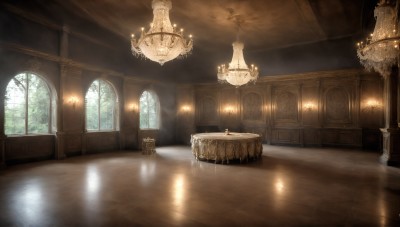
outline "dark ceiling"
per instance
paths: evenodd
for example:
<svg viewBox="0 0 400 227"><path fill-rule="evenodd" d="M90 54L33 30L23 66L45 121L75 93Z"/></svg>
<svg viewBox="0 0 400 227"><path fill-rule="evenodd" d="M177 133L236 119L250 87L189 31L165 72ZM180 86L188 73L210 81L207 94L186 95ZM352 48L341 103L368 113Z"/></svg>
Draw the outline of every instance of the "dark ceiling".
<svg viewBox="0 0 400 227"><path fill-rule="evenodd" d="M258 65L260 69L260 76L264 76L359 67L354 46L355 41L361 38L371 18L376 1L365 0L213 0L172 0L171 21L184 28L186 33L194 35L194 46L192 54L183 59L179 59L168 62L163 66L153 62L132 56L125 60L130 66L124 72L130 75L141 76L154 79L171 80L178 82L216 82L216 65L230 62L232 54L232 43L236 37L233 19L237 14L243 19L242 30L240 38L245 44L244 54L246 62ZM130 51L129 40L131 32L139 35L141 27L148 27L152 19L151 0L55 0L50 4L46 1L36 1L49 10L60 8L80 17L88 19L113 32L126 46L127 57Z"/></svg>

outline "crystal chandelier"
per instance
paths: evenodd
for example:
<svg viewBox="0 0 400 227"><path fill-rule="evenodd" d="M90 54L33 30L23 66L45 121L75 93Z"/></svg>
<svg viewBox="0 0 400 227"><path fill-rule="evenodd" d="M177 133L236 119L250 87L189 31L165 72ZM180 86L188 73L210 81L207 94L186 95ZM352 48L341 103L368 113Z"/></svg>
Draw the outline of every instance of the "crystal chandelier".
<svg viewBox="0 0 400 227"><path fill-rule="evenodd" d="M143 27L140 38L137 40L133 33L131 37L131 49L134 56L144 56L153 61L157 62L161 65L180 56L186 56L192 50L193 44L192 36L189 34L189 40L186 40L183 36L183 29L178 30L176 24L172 25L169 16L169 12L172 7L172 4L170 0L152 0L153 16L154 14L153 20L147 33Z"/></svg>
<svg viewBox="0 0 400 227"><path fill-rule="evenodd" d="M388 76L391 72L391 67L397 63L399 52L399 46L400 38L398 30L397 9L389 1L381 0L381 1L374 10L374 15L376 19L376 24L373 33L368 37L366 41L357 43L358 48L357 53L361 63L365 68L369 70L373 69L383 76Z"/></svg>
<svg viewBox="0 0 400 227"><path fill-rule="evenodd" d="M244 59L243 53L244 45L241 41L240 43L238 36L237 37L237 41L232 43L233 49L233 54L232 59L228 66L224 64L218 67L218 72L217 74L219 82L224 83L226 82L233 85L237 87L246 84L251 81L255 82L257 80L259 72L257 67L252 64L250 68L249 68ZM237 15L236 20L237 31L239 35L239 33L241 20Z"/></svg>

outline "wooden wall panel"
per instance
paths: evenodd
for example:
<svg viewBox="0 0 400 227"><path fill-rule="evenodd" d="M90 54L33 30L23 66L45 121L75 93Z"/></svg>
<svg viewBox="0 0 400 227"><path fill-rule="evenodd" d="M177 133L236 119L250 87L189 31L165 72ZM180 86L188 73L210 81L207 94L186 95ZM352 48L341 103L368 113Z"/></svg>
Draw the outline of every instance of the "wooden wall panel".
<svg viewBox="0 0 400 227"><path fill-rule="evenodd" d="M310 128L307 128L303 129L303 144L307 146L319 146L321 143L320 129L315 128L311 129Z"/></svg>
<svg viewBox="0 0 400 227"><path fill-rule="evenodd" d="M295 129L272 129L272 138L271 143L274 144L288 144L301 145L302 141L301 140L301 130Z"/></svg>
<svg viewBox="0 0 400 227"><path fill-rule="evenodd" d="M215 96L203 96L198 99L196 103L197 117L197 125L218 125L219 123L218 103L217 100Z"/></svg>
<svg viewBox="0 0 400 227"><path fill-rule="evenodd" d="M302 101L301 106L302 112L301 110L302 125L306 127L317 127L320 125L319 118L319 83L318 81L316 82L311 82L313 83L308 82L302 86Z"/></svg>
<svg viewBox="0 0 400 227"><path fill-rule="evenodd" d="M119 143L118 132L94 132L90 133L86 133L85 136L85 152L88 153L93 153L97 152L106 151L118 150L119 148Z"/></svg>
<svg viewBox="0 0 400 227"><path fill-rule="evenodd" d="M323 129L322 131L321 140L321 144L323 145L336 146L346 146L357 147L361 148L362 146L362 130L360 129Z"/></svg>
<svg viewBox="0 0 400 227"><path fill-rule="evenodd" d="M82 150L82 133L67 133L65 136L65 141L67 141L68 142L64 143L64 151L67 156L73 154L80 154Z"/></svg>
<svg viewBox="0 0 400 227"><path fill-rule="evenodd" d="M272 88L272 107L273 105L272 111L273 121L272 123L274 127L297 127L300 121L299 110L299 86L277 86Z"/></svg>
<svg viewBox="0 0 400 227"><path fill-rule="evenodd" d="M352 122L351 113L351 104L350 106L351 99L350 95L347 90L341 87L336 87L330 89L326 91L324 99L325 107L324 111L324 115L325 123L330 124L348 124Z"/></svg>
<svg viewBox="0 0 400 227"><path fill-rule="evenodd" d="M17 137L7 137L5 144L5 158L7 163L20 162L22 161L37 160L53 158L55 153L55 139L54 135L41 135L39 136Z"/></svg>
<svg viewBox="0 0 400 227"><path fill-rule="evenodd" d="M263 118L263 110L262 112L263 106L263 101L262 97L263 96L258 93L254 92L250 92L243 95L242 100L242 119L245 121L257 121L262 122Z"/></svg>
<svg viewBox="0 0 400 227"><path fill-rule="evenodd" d="M372 119L370 126L374 129L379 129L379 123L384 117L377 114L374 119L363 112L363 105L371 94L378 100L382 100L382 82L379 76L355 70L342 70L344 71L314 73L299 75L278 76L261 78L256 85L250 85L237 88L227 85L204 85L194 86L197 90L196 101L196 108L204 108L204 97L215 97L214 93L219 94L216 108L219 112L221 120L215 120L211 122L221 129L226 128L233 128L240 124L240 131L258 133L262 135L265 143L313 146L337 146L362 147L362 128L368 126L365 122ZM234 122L226 121L223 112L223 106L232 101L237 93L241 94L239 101L241 118ZM207 119L203 119L195 123L197 127L205 122L210 123ZM195 110L199 116L206 118L203 110ZM208 110L211 115L216 113ZM379 141L378 137L373 141Z"/></svg>

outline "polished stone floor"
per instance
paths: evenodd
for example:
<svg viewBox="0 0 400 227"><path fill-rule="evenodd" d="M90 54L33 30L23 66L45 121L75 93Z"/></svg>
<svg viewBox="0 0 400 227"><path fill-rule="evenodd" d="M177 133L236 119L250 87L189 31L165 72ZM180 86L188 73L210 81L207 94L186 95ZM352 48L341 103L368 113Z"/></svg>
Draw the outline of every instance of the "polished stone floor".
<svg viewBox="0 0 400 227"><path fill-rule="evenodd" d="M264 145L264 152L261 160L245 164L235 164L225 165L196 161L191 154L190 147L184 146L158 147L156 155L146 156L138 152L116 152L76 157L58 161L48 161L10 166L0 172L0 226L252 226L400 226L400 168L386 167L378 163L378 153L355 150L322 148L301 148Z"/></svg>

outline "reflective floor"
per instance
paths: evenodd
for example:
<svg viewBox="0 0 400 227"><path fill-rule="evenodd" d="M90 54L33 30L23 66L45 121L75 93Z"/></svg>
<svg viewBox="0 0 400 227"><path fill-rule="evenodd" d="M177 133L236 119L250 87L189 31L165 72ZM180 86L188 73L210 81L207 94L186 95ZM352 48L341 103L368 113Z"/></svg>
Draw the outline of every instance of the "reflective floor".
<svg viewBox="0 0 400 227"><path fill-rule="evenodd" d="M139 152L116 152L71 158L60 161L49 161L11 166L0 172L0 226L150 226L228 226L253 226L257 225L270 226L400 226L400 168L387 167L378 163L379 154L365 151L340 149L299 148L264 145L264 151L262 160L250 163L225 165L196 161L191 154L190 147L183 146L157 147L157 154L150 156L143 155Z"/></svg>

